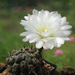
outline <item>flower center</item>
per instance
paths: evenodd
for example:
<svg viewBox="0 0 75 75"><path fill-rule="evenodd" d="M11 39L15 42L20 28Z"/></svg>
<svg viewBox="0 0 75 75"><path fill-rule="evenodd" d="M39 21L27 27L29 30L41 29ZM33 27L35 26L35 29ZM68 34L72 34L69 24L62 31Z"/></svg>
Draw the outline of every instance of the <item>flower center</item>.
<svg viewBox="0 0 75 75"><path fill-rule="evenodd" d="M38 32L39 32L39 35L42 38L54 37L54 32L53 31L52 28L50 28L50 26L47 25L40 25L37 29ZM51 31L50 31L51 30ZM49 31L49 32L48 31ZM48 33L47 33L48 32Z"/></svg>
<svg viewBox="0 0 75 75"><path fill-rule="evenodd" d="M38 27L38 31L42 33L43 32L47 32L50 28L51 27L44 25L42 25Z"/></svg>

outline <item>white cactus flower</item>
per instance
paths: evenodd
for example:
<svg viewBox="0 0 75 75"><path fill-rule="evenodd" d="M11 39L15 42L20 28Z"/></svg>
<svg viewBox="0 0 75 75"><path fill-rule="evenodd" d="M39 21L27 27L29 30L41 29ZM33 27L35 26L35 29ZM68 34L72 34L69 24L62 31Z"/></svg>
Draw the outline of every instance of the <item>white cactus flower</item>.
<svg viewBox="0 0 75 75"><path fill-rule="evenodd" d="M33 12L33 14L32 15L28 14L28 16L24 16L25 20L21 20L21 23L20 24L24 26L25 32L24 32L19 35L24 36L26 37L23 39L23 42L29 41L29 43L35 43L36 44L36 48L42 48L43 47L45 49L52 49L54 47L59 47L63 44L65 43L63 42L69 40L69 37L67 37L71 34L71 30L69 30L73 27L70 25L69 26L67 20L66 22L66 17L61 17L61 15L54 11L55 12L50 12L46 10L44 11L45 10L38 11L34 9Z"/></svg>

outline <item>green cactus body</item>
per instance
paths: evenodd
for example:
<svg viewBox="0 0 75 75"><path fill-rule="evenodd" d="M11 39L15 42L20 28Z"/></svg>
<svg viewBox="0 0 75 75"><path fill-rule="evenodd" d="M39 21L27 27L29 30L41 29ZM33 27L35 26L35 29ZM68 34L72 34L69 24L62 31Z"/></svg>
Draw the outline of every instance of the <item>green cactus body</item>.
<svg viewBox="0 0 75 75"><path fill-rule="evenodd" d="M17 50L13 50L13 51L10 57L6 58L7 66L7 70L13 74L14 75L40 75L41 74L42 75L41 68L42 70L42 64L41 66L42 62L41 60L42 56L41 58L41 53L38 52L40 51L33 49L35 48L28 48L24 47L24 48Z"/></svg>

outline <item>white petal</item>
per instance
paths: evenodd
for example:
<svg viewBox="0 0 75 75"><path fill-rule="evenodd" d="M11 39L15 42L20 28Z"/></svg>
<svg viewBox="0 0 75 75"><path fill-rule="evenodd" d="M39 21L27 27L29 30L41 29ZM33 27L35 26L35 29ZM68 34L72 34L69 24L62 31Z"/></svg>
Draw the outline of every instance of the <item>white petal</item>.
<svg viewBox="0 0 75 75"><path fill-rule="evenodd" d="M44 49L48 49L47 46L46 47L44 43L43 47Z"/></svg>
<svg viewBox="0 0 75 75"><path fill-rule="evenodd" d="M21 22L27 22L25 20L21 20Z"/></svg>
<svg viewBox="0 0 75 75"><path fill-rule="evenodd" d="M73 27L69 25L64 25L66 26L62 26L61 29L61 30L70 29Z"/></svg>
<svg viewBox="0 0 75 75"><path fill-rule="evenodd" d="M28 16L24 16L25 19L28 20Z"/></svg>
<svg viewBox="0 0 75 75"><path fill-rule="evenodd" d="M28 21L22 20L21 20L20 24L24 26L29 25L30 25Z"/></svg>
<svg viewBox="0 0 75 75"><path fill-rule="evenodd" d="M54 36L59 37L66 37L72 33L70 30L65 30L67 31L62 30L58 32L56 32L55 31Z"/></svg>
<svg viewBox="0 0 75 75"><path fill-rule="evenodd" d="M54 35L56 37L65 37L65 33L62 32L64 31L57 31L59 32L55 32Z"/></svg>
<svg viewBox="0 0 75 75"><path fill-rule="evenodd" d="M29 40L28 38L25 38L21 41L25 42Z"/></svg>
<svg viewBox="0 0 75 75"><path fill-rule="evenodd" d="M31 43L35 43L33 42L39 41L39 38L35 38L28 41Z"/></svg>
<svg viewBox="0 0 75 75"><path fill-rule="evenodd" d="M27 35L26 38L34 38L39 37L37 34L31 33Z"/></svg>
<svg viewBox="0 0 75 75"><path fill-rule="evenodd" d="M70 31L63 31L64 34L68 36L73 32L69 30Z"/></svg>
<svg viewBox="0 0 75 75"><path fill-rule="evenodd" d="M49 42L45 43L46 47L50 49L52 49L54 47L53 43Z"/></svg>
<svg viewBox="0 0 75 75"><path fill-rule="evenodd" d="M25 36L30 32L24 32L19 35L21 36Z"/></svg>
<svg viewBox="0 0 75 75"><path fill-rule="evenodd" d="M70 39L71 38L67 37L62 39L66 40L64 41L69 41Z"/></svg>
<svg viewBox="0 0 75 75"><path fill-rule="evenodd" d="M35 8L33 11L33 15L37 15L38 13L38 12Z"/></svg>
<svg viewBox="0 0 75 75"><path fill-rule="evenodd" d="M47 32L43 32L42 31L41 36L45 37L49 36L52 32L51 30Z"/></svg>
<svg viewBox="0 0 75 75"><path fill-rule="evenodd" d="M42 48L44 42L40 40L41 41L36 42L36 48Z"/></svg>
<svg viewBox="0 0 75 75"><path fill-rule="evenodd" d="M55 48L56 47L60 47L62 43L63 44L64 44L64 40L61 38L58 37L54 39Z"/></svg>
<svg viewBox="0 0 75 75"><path fill-rule="evenodd" d="M46 42L48 41L47 38L40 39L43 41Z"/></svg>
<svg viewBox="0 0 75 75"><path fill-rule="evenodd" d="M24 29L29 32L37 32L35 28L31 26L25 26L25 28Z"/></svg>
<svg viewBox="0 0 75 75"><path fill-rule="evenodd" d="M67 25L69 23L67 22L66 21L66 17L63 17L59 20L61 21L61 25Z"/></svg>

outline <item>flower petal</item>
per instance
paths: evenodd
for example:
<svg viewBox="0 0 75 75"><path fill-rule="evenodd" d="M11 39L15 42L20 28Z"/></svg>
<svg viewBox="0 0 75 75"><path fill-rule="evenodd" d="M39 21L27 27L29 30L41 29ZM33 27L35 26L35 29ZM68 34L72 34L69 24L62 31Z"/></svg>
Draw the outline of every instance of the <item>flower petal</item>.
<svg viewBox="0 0 75 75"><path fill-rule="evenodd" d="M21 41L25 42L29 40L28 38L25 38Z"/></svg>
<svg viewBox="0 0 75 75"><path fill-rule="evenodd" d="M25 36L30 32L24 32L19 35L21 36Z"/></svg>
<svg viewBox="0 0 75 75"><path fill-rule="evenodd" d="M32 43L36 42L40 40L39 38L35 38L28 41L31 43Z"/></svg>
<svg viewBox="0 0 75 75"><path fill-rule="evenodd" d="M66 26L62 26L61 29L62 30L71 29L73 27L69 25L64 25Z"/></svg>
<svg viewBox="0 0 75 75"><path fill-rule="evenodd" d="M25 19L28 20L28 16L24 16Z"/></svg>
<svg viewBox="0 0 75 75"><path fill-rule="evenodd" d="M27 35L26 38L34 38L39 37L37 34L31 33Z"/></svg>
<svg viewBox="0 0 75 75"><path fill-rule="evenodd" d="M41 41L36 42L36 48L42 48L44 42L40 40Z"/></svg>
<svg viewBox="0 0 75 75"><path fill-rule="evenodd" d="M48 49L52 49L54 47L53 43L49 42L45 43L45 44Z"/></svg>
<svg viewBox="0 0 75 75"><path fill-rule="evenodd" d="M64 40L61 38L58 37L54 39L55 48L56 47L60 47L62 43L63 44L64 44Z"/></svg>
<svg viewBox="0 0 75 75"><path fill-rule="evenodd" d="M49 36L52 32L51 29L50 31L44 32L41 33L42 36L45 37Z"/></svg>

